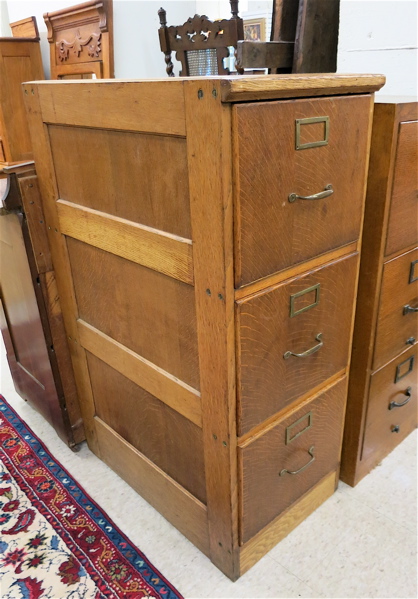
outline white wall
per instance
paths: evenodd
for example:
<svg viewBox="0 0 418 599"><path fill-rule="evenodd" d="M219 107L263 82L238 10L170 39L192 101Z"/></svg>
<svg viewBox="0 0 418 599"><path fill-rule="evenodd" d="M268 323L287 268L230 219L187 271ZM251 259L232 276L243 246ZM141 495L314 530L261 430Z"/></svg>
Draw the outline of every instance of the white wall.
<svg viewBox="0 0 418 599"><path fill-rule="evenodd" d="M387 83L380 94L417 94L417 19L418 3L414 0L341 0L341 9L338 63L338 72L359 72L382 73L387 76ZM114 36L115 76L121 78L165 77L164 58L160 50L157 31L159 26L157 11L162 4L167 11L169 24L180 24L196 13L205 14L210 18L228 18L230 14L229 0L114 0ZM36 16L42 40L42 48L45 70L49 74L49 52L43 14L77 2L79 0L0 0L0 35L9 35L7 20L14 21L32 15ZM240 13L245 19L260 16L271 18L272 0L240 0ZM266 33L268 40L270 28L269 22Z"/></svg>
<svg viewBox="0 0 418 599"><path fill-rule="evenodd" d="M338 72L355 73L367 72L385 74L387 78L386 84L379 93L383 95L417 95L418 82L417 33L418 3L414 0L341 0L338 58Z"/></svg>

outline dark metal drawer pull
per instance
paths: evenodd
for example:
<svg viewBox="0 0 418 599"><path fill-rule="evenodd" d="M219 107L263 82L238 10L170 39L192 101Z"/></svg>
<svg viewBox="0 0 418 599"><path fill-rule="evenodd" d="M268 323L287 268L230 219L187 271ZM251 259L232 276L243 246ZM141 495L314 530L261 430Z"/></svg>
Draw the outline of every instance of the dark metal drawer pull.
<svg viewBox="0 0 418 599"><path fill-rule="evenodd" d="M400 429L400 426L398 425L396 425L392 427L391 430L392 433L399 433Z"/></svg>
<svg viewBox="0 0 418 599"><path fill-rule="evenodd" d="M308 451L308 452L311 457L311 458L308 463L303 466L299 469L295 471L290 471L286 469L282 469L282 470L279 474L279 476L283 476L287 473L292 475L296 475L304 470L311 464L315 461L314 450L314 446L311 446Z"/></svg>
<svg viewBox="0 0 418 599"><path fill-rule="evenodd" d="M412 307L409 305L405 305L403 309L403 314L405 315L409 313L418 312L418 307Z"/></svg>
<svg viewBox="0 0 418 599"><path fill-rule="evenodd" d="M408 387L405 392L405 394L407 397L407 398L404 402L400 403L398 403L394 401L390 402L389 407L388 409L391 410L394 408L401 407L405 405L410 401L412 394L412 388L410 387Z"/></svg>
<svg viewBox="0 0 418 599"><path fill-rule="evenodd" d="M324 344L322 340L322 333L319 333L315 338L319 343L311 348L300 354L289 351L285 352L283 356L285 360L286 359L290 358L292 356L300 358L307 357L317 352Z"/></svg>
<svg viewBox="0 0 418 599"><path fill-rule="evenodd" d="M414 345L414 344L416 340L414 337L411 337L407 339L406 342L407 345Z"/></svg>
<svg viewBox="0 0 418 599"><path fill-rule="evenodd" d="M295 202L297 199L306 200L319 200L328 197L334 193L333 186L330 184L325 187L324 191L318 193L313 195L307 196L301 196L295 193L291 193L288 197L288 201L291 203Z"/></svg>

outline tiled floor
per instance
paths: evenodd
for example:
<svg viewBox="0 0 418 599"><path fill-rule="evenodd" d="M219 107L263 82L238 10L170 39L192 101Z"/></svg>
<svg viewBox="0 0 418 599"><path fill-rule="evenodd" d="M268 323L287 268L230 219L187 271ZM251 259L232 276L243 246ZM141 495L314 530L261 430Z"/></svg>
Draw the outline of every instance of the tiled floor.
<svg viewBox="0 0 418 599"><path fill-rule="evenodd" d="M84 444L78 453L74 453L63 444L49 425L16 394L8 369L2 342L1 344L1 378L0 391L56 457L84 487L117 524L186 598L274 598L289 597L372 598L394 597L407 598L417 597L417 566L416 557L417 535L417 455L416 432L408 438L390 456L354 489L341 483L337 492L323 505L237 582L233 583L223 576L205 557L112 471L92 454Z"/></svg>

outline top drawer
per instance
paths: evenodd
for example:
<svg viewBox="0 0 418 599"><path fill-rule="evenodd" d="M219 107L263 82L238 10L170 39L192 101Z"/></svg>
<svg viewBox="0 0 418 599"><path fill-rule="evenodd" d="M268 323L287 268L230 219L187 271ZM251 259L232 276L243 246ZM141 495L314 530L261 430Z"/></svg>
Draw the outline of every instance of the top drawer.
<svg viewBox="0 0 418 599"><path fill-rule="evenodd" d="M236 286L243 285L356 240L359 236L362 214L368 146L371 100L369 96L351 96L242 104L233 106L235 140L237 161L235 242ZM333 191L332 195L315 199L298 199L291 201L290 195L313 196L325 191L331 184Z"/></svg>
<svg viewBox="0 0 418 599"><path fill-rule="evenodd" d="M418 240L418 205L417 201L418 183L418 121L400 123L396 157L388 231L385 255L390 255L395 252L416 244Z"/></svg>

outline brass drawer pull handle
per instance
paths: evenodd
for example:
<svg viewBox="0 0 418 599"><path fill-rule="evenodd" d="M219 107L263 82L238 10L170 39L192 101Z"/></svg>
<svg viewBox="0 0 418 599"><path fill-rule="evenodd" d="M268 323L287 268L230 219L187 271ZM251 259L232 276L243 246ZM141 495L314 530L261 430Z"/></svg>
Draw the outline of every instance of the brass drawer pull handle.
<svg viewBox="0 0 418 599"><path fill-rule="evenodd" d="M311 348L300 354L289 351L285 352L283 356L285 360L286 359L290 358L292 356L300 358L307 357L315 353L321 349L324 344L322 340L322 333L319 333L315 338L319 343Z"/></svg>
<svg viewBox="0 0 418 599"><path fill-rule="evenodd" d="M295 471L290 471L286 469L282 469L282 470L279 474L279 476L283 476L287 473L292 475L296 475L304 470L311 464L315 461L314 450L314 446L311 446L308 451L308 452L311 457L311 458L308 463L303 466L299 469Z"/></svg>
<svg viewBox="0 0 418 599"><path fill-rule="evenodd" d="M295 202L297 199L306 200L319 200L328 197L334 193L333 186L330 184L325 187L324 191L318 193L313 195L307 196L301 196L295 193L291 193L288 197L288 201L291 203Z"/></svg>
<svg viewBox="0 0 418 599"><path fill-rule="evenodd" d="M403 314L405 315L409 313L418 312L418 307L412 307L409 305L405 305L403 309Z"/></svg>
<svg viewBox="0 0 418 599"><path fill-rule="evenodd" d="M405 392L405 394L407 397L407 398L404 402L400 403L398 403L394 401L390 402L389 407L388 409L391 410L394 408L396 408L401 407L405 405L410 401L412 394L412 388L410 387L408 387Z"/></svg>

